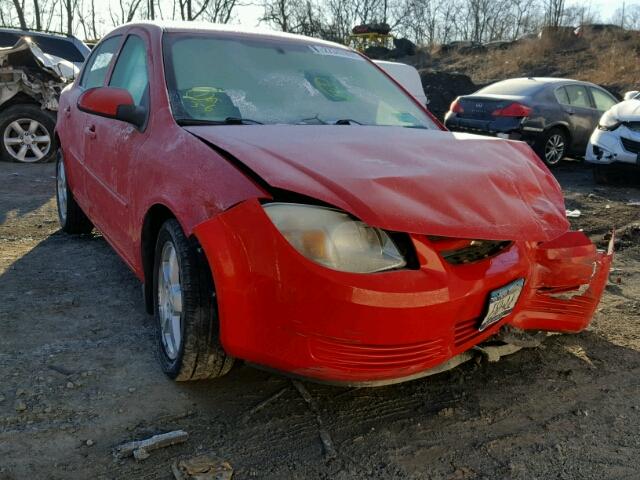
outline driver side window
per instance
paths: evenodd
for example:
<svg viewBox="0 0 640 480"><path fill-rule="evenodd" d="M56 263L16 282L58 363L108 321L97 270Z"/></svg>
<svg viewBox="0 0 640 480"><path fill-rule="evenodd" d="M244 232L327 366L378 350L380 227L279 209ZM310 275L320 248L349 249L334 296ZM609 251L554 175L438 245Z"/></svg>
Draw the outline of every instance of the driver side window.
<svg viewBox="0 0 640 480"><path fill-rule="evenodd" d="M109 86L121 88L129 91L136 105L140 105L147 106L149 91L149 81L147 63L147 54L145 42L141 38L136 35L129 35L117 59L110 81Z"/></svg>
<svg viewBox="0 0 640 480"><path fill-rule="evenodd" d="M98 45L92 53L90 58L84 68L80 85L86 89L103 86L108 69L112 59L116 52L122 36L118 35L105 40Z"/></svg>

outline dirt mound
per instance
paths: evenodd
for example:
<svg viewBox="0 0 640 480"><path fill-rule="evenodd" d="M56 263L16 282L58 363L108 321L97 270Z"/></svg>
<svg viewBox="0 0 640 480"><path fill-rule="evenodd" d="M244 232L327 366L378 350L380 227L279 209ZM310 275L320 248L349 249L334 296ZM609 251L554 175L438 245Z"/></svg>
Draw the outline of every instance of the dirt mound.
<svg viewBox="0 0 640 480"><path fill-rule="evenodd" d="M452 73L440 71L421 70L420 73L423 87L429 101L429 110L440 119L443 119L448 109L450 104L457 96L469 94L474 92L479 88L467 75L459 73Z"/></svg>

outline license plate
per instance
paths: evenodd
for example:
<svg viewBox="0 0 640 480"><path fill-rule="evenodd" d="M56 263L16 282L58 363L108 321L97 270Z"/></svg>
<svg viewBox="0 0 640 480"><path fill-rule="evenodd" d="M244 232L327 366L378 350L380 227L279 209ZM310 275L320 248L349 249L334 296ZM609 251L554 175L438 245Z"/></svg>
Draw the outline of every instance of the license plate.
<svg viewBox="0 0 640 480"><path fill-rule="evenodd" d="M512 312L516 304L522 290L524 283L524 279L518 279L501 288L495 290L490 293L487 312L479 327L480 332L485 329L494 324Z"/></svg>

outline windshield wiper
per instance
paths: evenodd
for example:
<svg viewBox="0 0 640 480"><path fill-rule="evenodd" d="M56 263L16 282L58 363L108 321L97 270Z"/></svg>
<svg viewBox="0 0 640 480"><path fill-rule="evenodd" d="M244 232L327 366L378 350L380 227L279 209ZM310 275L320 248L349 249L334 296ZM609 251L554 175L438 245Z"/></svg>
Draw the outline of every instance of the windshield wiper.
<svg viewBox="0 0 640 480"><path fill-rule="evenodd" d="M228 117L223 120L211 120L192 118L177 118L176 121L180 126L187 126L210 125L248 125L257 124L262 125L262 122L250 119L245 118L233 117Z"/></svg>

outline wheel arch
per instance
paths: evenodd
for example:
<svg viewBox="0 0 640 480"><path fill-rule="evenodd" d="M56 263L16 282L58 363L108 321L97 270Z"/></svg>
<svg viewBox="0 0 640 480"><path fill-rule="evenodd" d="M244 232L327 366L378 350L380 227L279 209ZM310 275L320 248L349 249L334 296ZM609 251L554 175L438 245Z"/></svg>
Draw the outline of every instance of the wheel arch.
<svg viewBox="0 0 640 480"><path fill-rule="evenodd" d="M158 234L163 223L172 218L177 219L177 217L171 209L165 205L157 203L151 206L145 214L142 226L140 247L141 251L141 262L143 273L143 288L146 313L153 314L153 270L155 251L155 245Z"/></svg>
<svg viewBox="0 0 640 480"><path fill-rule="evenodd" d="M557 122L547 126L545 129L545 134L548 134L551 130L556 129L562 130L563 132L566 136L568 145L570 146L572 141L572 137L570 129L568 125L562 122Z"/></svg>

